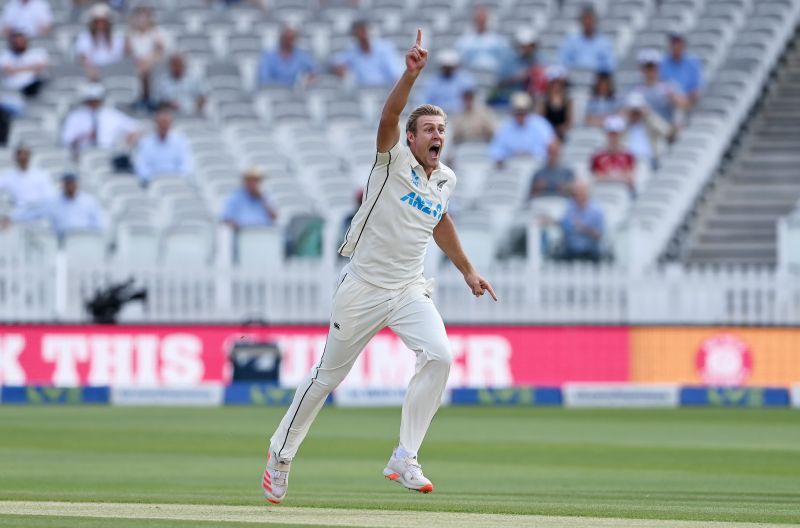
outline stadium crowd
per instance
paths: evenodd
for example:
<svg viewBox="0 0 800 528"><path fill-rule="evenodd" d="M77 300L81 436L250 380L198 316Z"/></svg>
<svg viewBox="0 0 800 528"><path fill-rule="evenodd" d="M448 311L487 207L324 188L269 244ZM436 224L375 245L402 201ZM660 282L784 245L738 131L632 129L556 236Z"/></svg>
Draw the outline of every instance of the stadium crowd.
<svg viewBox="0 0 800 528"><path fill-rule="evenodd" d="M686 50L686 36L678 30L669 33L665 52L649 48L637 50L641 79L626 93L617 92L615 78L617 60L611 40L599 29L598 14L590 4L580 9L576 31L565 36L556 59L546 64L539 56L537 34L524 27L510 40L493 29L491 7L476 7L469 27L451 49L435 49L424 86L416 93L417 101L436 104L448 112L450 152L461 143L483 143L497 170L516 157L532 157L540 166L530 175L529 200L560 196L567 201L561 217L536 216L546 234L556 228L560 234L543 242L543 251L554 259L598 261L609 256L603 241L605 227L604 210L590 197L593 182L611 182L624 187L633 199L636 195L638 167L656 168L666 147L678 137L690 111L700 98L703 84L701 62ZM73 106L62 123L60 140L76 161L88 150L100 149L110 152L112 178L135 178L143 188L160 178L193 179L195 162L190 142L175 126L176 121L207 114L208 86L186 65L192 58L161 28L153 6L143 2L74 0L72 17L86 24L74 42L74 60L82 67L85 77ZM391 40L378 37L367 18L352 23L350 45L322 62L300 45L303 29L290 23L282 24L276 47L264 50L253 73L259 90L303 89L330 75L359 88L390 87L402 72L402 57ZM32 147L23 143L10 145L15 165L0 175L0 193L9 196L11 207L2 215L1 226L46 221L59 236L76 231L109 229L109 214L90 193L82 191L78 171L52 175L31 165ZM26 102L36 99L54 78L47 50L36 45L37 39L53 30L54 20L47 0L8 0L2 11L2 30L8 45L0 55L0 74L6 94L0 102L0 143L7 143L15 119L26 114ZM282 213L264 186L270 175L261 167L230 168L243 182L225 201L217 219L235 230L272 225ZM562 163L562 147L576 124L603 129L607 144L591 156L586 174ZM115 65L126 68L138 78L137 97L123 107L107 104L103 73ZM576 72L590 72L595 78L579 124L569 78ZM210 9L237 9L237 3L257 4L270 17L269 3L228 1L208 3ZM288 239L306 228L286 223Z"/></svg>

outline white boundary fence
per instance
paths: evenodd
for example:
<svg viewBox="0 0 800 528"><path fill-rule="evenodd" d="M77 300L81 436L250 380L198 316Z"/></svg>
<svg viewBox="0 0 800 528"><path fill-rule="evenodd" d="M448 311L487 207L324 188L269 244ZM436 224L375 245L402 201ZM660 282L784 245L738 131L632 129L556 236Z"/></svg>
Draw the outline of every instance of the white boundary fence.
<svg viewBox="0 0 800 528"><path fill-rule="evenodd" d="M784 271L722 268L695 270L674 266L635 273L611 266L537 264L519 261L492 264L484 273L493 283L502 301L494 304L488 297L473 299L460 274L448 263L427 274L437 278L435 299L446 322L474 324L560 324L609 323L800 325L800 274ZM297 261L258 273L226 268L171 269L167 268L135 269L117 265L71 267L63 256L43 262L28 262L6 255L0 257L0 322L88 322L84 304L97 289L132 277L149 292L146 308L136 303L123 310L121 322L213 322L324 323L328 317L330 298L341 263Z"/></svg>

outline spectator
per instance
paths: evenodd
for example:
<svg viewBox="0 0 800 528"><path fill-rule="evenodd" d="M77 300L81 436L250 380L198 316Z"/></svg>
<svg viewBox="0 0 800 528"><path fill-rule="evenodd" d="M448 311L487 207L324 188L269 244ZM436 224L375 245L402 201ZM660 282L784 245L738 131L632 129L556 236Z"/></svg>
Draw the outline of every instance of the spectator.
<svg viewBox="0 0 800 528"><path fill-rule="evenodd" d="M160 105L166 104L181 115L188 116L203 115L205 109L207 88L198 76L191 76L187 74L186 57L180 53L174 53L169 57L168 66L168 72L162 75L156 82L155 101Z"/></svg>
<svg viewBox="0 0 800 528"><path fill-rule="evenodd" d="M698 58L685 52L685 37L682 33L675 31L669 34L669 54L662 59L660 65L660 76L661 80L678 86L686 99L687 107L693 107L699 99L702 82L702 65Z"/></svg>
<svg viewBox="0 0 800 528"><path fill-rule="evenodd" d="M640 163L644 163L654 169L658 167L658 160L663 144L670 134L671 128L669 124L662 119L649 108L642 94L634 91L628 97L626 101L625 110L627 125L627 146Z"/></svg>
<svg viewBox="0 0 800 528"><path fill-rule="evenodd" d="M543 160L550 144L558 141L552 126L540 115L530 113L532 100L526 92L518 92L511 97L512 116L506 119L500 126L493 137L489 151L490 156L500 168L508 158L516 156L532 156L537 159Z"/></svg>
<svg viewBox="0 0 800 528"><path fill-rule="evenodd" d="M45 81L47 68L49 61L47 51L40 48L28 48L28 38L24 33L17 31L11 31L9 38L9 47L0 54L0 70L3 75L3 82L5 89L19 91L27 97L35 97L39 92Z"/></svg>
<svg viewBox="0 0 800 528"><path fill-rule="evenodd" d="M563 244L559 258L566 261L581 261L598 262L601 257L601 240L604 234L604 215L602 210L596 202L590 199L588 183L582 181L578 181L572 185L572 195L564 215L559 222L563 235Z"/></svg>
<svg viewBox="0 0 800 528"><path fill-rule="evenodd" d="M551 125L554 129L560 141L565 140L568 131L572 124L573 108L573 102L568 92L567 70L560 66L551 66L546 69L547 88L544 97L539 103L538 113L544 117Z"/></svg>
<svg viewBox="0 0 800 528"><path fill-rule="evenodd" d="M27 145L21 144L16 147L14 154L15 167L4 171L0 177L0 191L5 191L10 195L13 205L10 220L17 223L35 220L43 217L47 206L57 195L49 174L43 170L30 167L31 149Z"/></svg>
<svg viewBox="0 0 800 528"><path fill-rule="evenodd" d="M108 107L103 104L105 92L103 85L96 83L88 83L80 88L81 104L70 112L65 119L62 132L62 143L74 151L76 157L85 149L91 147L97 147L105 149L112 149L125 145L129 147L133 146L138 138L139 128L136 121L113 107ZM116 168L122 168L124 155L115 157L115 164Z"/></svg>
<svg viewBox="0 0 800 528"><path fill-rule="evenodd" d="M107 4L95 4L88 12L88 27L78 35L75 46L76 54L84 68L87 76L93 80L98 80L100 76L99 69L119 61L123 58L125 50L125 39L122 34L114 32L112 20L112 10Z"/></svg>
<svg viewBox="0 0 800 528"><path fill-rule="evenodd" d="M290 24L285 24L281 30L278 47L270 51L264 51L260 60L258 75L258 81L260 86L276 85L290 87L300 84L306 84L315 78L317 71L317 67L310 53L304 50L297 49L296 45L297 35L297 28Z"/></svg>
<svg viewBox="0 0 800 528"><path fill-rule="evenodd" d="M529 199L545 196L560 196L569 197L571 186L575 179L575 175L572 169L562 164L560 158L560 144L557 142L553 142L548 146L547 153L547 160L546 164L537 170L534 174L529 193Z"/></svg>
<svg viewBox="0 0 800 528"><path fill-rule="evenodd" d="M507 101L510 93L520 91L527 91L534 97L545 94L546 86L545 70L538 57L538 42L535 33L526 27L516 32L515 39L516 48L504 65L500 85L501 92L509 91L504 100Z"/></svg>
<svg viewBox="0 0 800 528"><path fill-rule="evenodd" d="M158 110L155 116L155 131L143 137L137 146L135 157L135 171L143 186L147 186L152 179L164 176L173 176L190 177L194 169L194 163L190 145L184 135L180 132L172 129L174 117L171 108L165 105Z"/></svg>
<svg viewBox="0 0 800 528"><path fill-rule="evenodd" d="M475 88L468 88L462 94L462 111L453 117L452 123L449 127L453 142L455 144L473 141L478 142L487 142L491 140L495 130L497 120L493 111L476 98Z"/></svg>
<svg viewBox="0 0 800 528"><path fill-rule="evenodd" d="M50 32L52 25L53 18L49 3L45 0L9 0L3 8L2 17L3 34L8 35L14 31L18 31L23 33L29 38L46 35Z"/></svg>
<svg viewBox="0 0 800 528"><path fill-rule="evenodd" d="M366 20L357 20L352 27L352 34L355 40L354 45L338 54L334 61L334 72L340 77L345 77L348 72L354 77L356 85L360 87L379 86L391 86L401 75L401 61L393 44L388 40L373 38L369 35L369 30Z"/></svg>
<svg viewBox="0 0 800 528"><path fill-rule="evenodd" d="M84 232L88 231L101 232L105 229L102 211L94 197L78 190L78 179L75 173L65 173L62 178L62 193L48 206L48 214L53 229L58 237L62 238L66 235L73 232Z"/></svg>
<svg viewBox="0 0 800 528"><path fill-rule="evenodd" d="M625 120L619 116L608 116L603 124L607 135L607 144L605 148L594 154L591 160L591 170L594 177L597 181L614 182L619 182L627 186L631 194L635 194L635 184L634 177L636 166L636 159L633 153L623 146L622 135L626 128Z"/></svg>
<svg viewBox="0 0 800 528"><path fill-rule="evenodd" d="M462 59L463 64L467 69L491 72L497 77L501 75L503 66L509 59L513 52L506 38L498 33L493 32L489 30L489 10L485 7L476 7L473 16L473 31L460 37L455 45Z"/></svg>
<svg viewBox="0 0 800 528"><path fill-rule="evenodd" d="M261 187L264 176L264 172L262 168L255 166L247 169L243 174L243 186L232 194L226 202L221 216L221 220L236 230L244 227L263 226L272 225L277 218L276 209L270 197L262 192Z"/></svg>
<svg viewBox="0 0 800 528"><path fill-rule="evenodd" d="M580 19L581 30L566 37L560 49L560 63L568 69L577 69L597 71L613 71L615 67L615 61L613 47L608 37L597 31L597 18L593 7L587 5L581 10Z"/></svg>
<svg viewBox="0 0 800 528"><path fill-rule="evenodd" d="M140 80L140 106L146 109L152 104L151 97L151 73L155 65L163 59L167 46L167 38L163 30L156 25L153 9L150 5L143 4L134 8L131 15L125 42L126 54L131 56L135 62L137 74Z"/></svg>
<svg viewBox="0 0 800 528"><path fill-rule="evenodd" d="M463 111L463 100L462 95L465 91L474 89L475 81L470 73L459 68L460 59L456 50L443 50L438 56L440 71L427 82L424 95L424 101L429 104L433 104L442 108L446 113L455 115Z"/></svg>
<svg viewBox="0 0 800 528"><path fill-rule="evenodd" d="M609 72L598 72L593 85L591 96L587 103L585 122L587 126L602 127L606 117L617 114L620 109L620 102L616 94L613 75Z"/></svg>
<svg viewBox="0 0 800 528"><path fill-rule="evenodd" d="M638 53L637 58L640 65L643 78L643 82L633 88L633 92L640 93L652 111L671 126L670 139L674 139L679 127L681 118L680 111L687 107L686 99L675 85L664 81L660 80L659 67L661 60L661 53L654 49L643 49Z"/></svg>

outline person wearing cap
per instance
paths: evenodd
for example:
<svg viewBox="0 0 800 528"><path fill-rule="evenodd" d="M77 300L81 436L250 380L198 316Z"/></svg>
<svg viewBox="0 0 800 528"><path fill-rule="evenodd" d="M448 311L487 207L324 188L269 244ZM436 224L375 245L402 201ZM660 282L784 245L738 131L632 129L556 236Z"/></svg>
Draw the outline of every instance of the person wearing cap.
<svg viewBox="0 0 800 528"><path fill-rule="evenodd" d="M687 99L688 107L694 106L699 99L702 82L702 65L699 59L685 51L685 35L678 31L674 31L669 34L669 53L662 58L659 67L661 80L677 85Z"/></svg>
<svg viewBox="0 0 800 528"><path fill-rule="evenodd" d="M512 116L503 121L495 133L489 148L489 155L496 164L501 168L507 159L517 156L531 156L540 160L544 160L550 144L558 141L555 131L548 121L538 114L531 113L532 101L530 95L524 92L518 92L513 95L511 99Z"/></svg>
<svg viewBox="0 0 800 528"><path fill-rule="evenodd" d="M507 39L502 35L490 30L489 25L490 14L487 7L479 6L473 11L473 28L457 40L456 47L462 60L462 65L467 69L493 73L499 78L501 76L504 63L508 61L513 52Z"/></svg>
<svg viewBox="0 0 800 528"><path fill-rule="evenodd" d="M358 20L353 23L351 33L354 39L353 45L335 56L333 64L335 74L342 78L351 74L357 87L390 86L400 77L402 71L400 58L394 45L390 40L371 37L366 20Z"/></svg>
<svg viewBox="0 0 800 528"><path fill-rule="evenodd" d="M587 182L578 180L571 187L571 198L559 223L563 235L561 253L557 256L561 260L572 262L576 261L593 262L599 262L602 256L601 243L605 228L605 215L598 203L591 199L589 186Z"/></svg>
<svg viewBox="0 0 800 528"><path fill-rule="evenodd" d="M246 169L243 173L243 185L231 194L224 205L221 215L221 221L236 230L243 228L258 226L270 226L277 220L276 208L270 196L262 191L262 185L264 177L264 170L256 165Z"/></svg>
<svg viewBox="0 0 800 528"><path fill-rule="evenodd" d="M99 78L99 68L122 60L125 53L125 39L123 34L114 31L112 18L113 12L107 4L95 4L87 13L88 27L78 35L75 44L75 53L86 72L87 77L95 80Z"/></svg>
<svg viewBox="0 0 800 528"><path fill-rule="evenodd" d="M106 149L113 149L125 145L132 148L138 138L139 128L138 123L133 119L115 108L103 105L105 90L102 84L96 83L88 83L80 87L81 104L70 112L65 119L62 131L62 144L71 149L77 155L86 148L95 147Z"/></svg>
<svg viewBox="0 0 800 528"><path fill-rule="evenodd" d="M258 68L258 84L263 87L272 85L290 87L313 81L317 74L317 66L311 54L307 51L297 48L296 43L298 32L295 26L287 23L282 26L277 49L265 50L261 56Z"/></svg>
<svg viewBox="0 0 800 528"><path fill-rule="evenodd" d="M21 32L30 38L47 35L50 31L52 27L53 18L51 9L49 3L45 0L9 0L5 5L2 12L2 26L4 35L8 36L11 32L17 31Z"/></svg>
<svg viewBox="0 0 800 528"><path fill-rule="evenodd" d="M172 129L174 119L173 112L169 106L165 105L159 108L154 116L155 130L141 139L137 145L134 160L135 172L143 186L147 186L151 180L165 176L191 177L194 167L194 160L189 142L181 132Z"/></svg>
<svg viewBox="0 0 800 528"><path fill-rule="evenodd" d="M15 30L10 33L8 41L8 47L0 53L0 70L3 76L3 85L6 89L20 92L27 97L34 97L38 94L45 81L49 60L47 51L42 48L30 48L28 38L25 33Z"/></svg>
<svg viewBox="0 0 800 528"><path fill-rule="evenodd" d="M167 71L157 78L155 85L154 102L159 105L168 105L175 111L184 116L202 116L204 112L208 89L206 85L199 76L187 74L186 55L177 52L170 55L167 65Z"/></svg>
<svg viewBox="0 0 800 528"><path fill-rule="evenodd" d="M156 23L153 7L147 4L139 4L132 10L125 38L125 54L133 58L140 81L140 100L138 104L141 108L149 109L151 104L151 74L155 66L163 60L167 46L167 37L165 33Z"/></svg>
<svg viewBox="0 0 800 528"><path fill-rule="evenodd" d="M506 106L512 93L519 91L526 91L535 97L544 94L546 87L545 70L538 57L538 43L535 31L526 27L518 30L514 37L515 47L504 62L501 69L500 80L497 86L489 96L489 104Z"/></svg>
<svg viewBox="0 0 800 528"><path fill-rule="evenodd" d="M673 127L671 134L674 138L680 124L681 117L681 111L687 107L687 101L677 86L673 84L660 79L659 65L661 61L661 52L655 49L643 49L638 52L637 57L642 73L642 82L633 88L632 92L641 94L652 111Z"/></svg>
<svg viewBox="0 0 800 528"><path fill-rule="evenodd" d="M497 118L494 112L477 97L475 88L470 87L464 90L461 95L462 103L462 111L454 116L448 125L450 135L454 145L466 142L488 142L492 139L497 123Z"/></svg>
<svg viewBox="0 0 800 528"><path fill-rule="evenodd" d="M561 65L569 69L576 69L596 71L613 71L615 67L615 59L613 46L609 38L597 30L597 19L594 7L587 5L582 8L580 15L580 31L568 35L562 43L559 53Z"/></svg>
<svg viewBox="0 0 800 528"><path fill-rule="evenodd" d="M653 169L657 168L659 155L672 129L670 125L649 108L643 95L638 92L632 92L625 98L624 113L627 125L627 146L639 162Z"/></svg>
<svg viewBox="0 0 800 528"><path fill-rule="evenodd" d="M18 144L14 151L14 162L15 166L4 171L0 175L0 191L9 194L13 205L9 221L18 223L36 220L43 217L46 210L46 205L56 197L56 191L49 173L44 170L31 167L31 148L24 144Z"/></svg>
<svg viewBox="0 0 800 528"><path fill-rule="evenodd" d="M592 174L596 181L609 182L618 182L626 185L631 194L635 194L635 183L636 157L623 144L623 135L626 129L626 121L620 116L614 115L606 118L604 122L604 128L606 132L607 142L606 146L592 156L590 165Z"/></svg>
<svg viewBox="0 0 800 528"><path fill-rule="evenodd" d="M555 65L548 67L545 72L547 83L545 95L538 101L537 112L545 118L555 130L560 141L565 141L567 133L572 124L573 108L573 101L568 91L567 70L561 66Z"/></svg>
<svg viewBox="0 0 800 528"><path fill-rule="evenodd" d="M469 72L459 68L460 60L457 50L447 49L438 54L439 72L428 80L424 91L423 100L428 103L438 106L443 109L446 113L455 115L463 111L463 102L462 95L465 91L474 89L476 84L474 78Z"/></svg>
<svg viewBox="0 0 800 528"><path fill-rule="evenodd" d="M52 227L57 236L61 238L73 232L102 232L105 227L104 215L98 203L94 197L78 189L78 176L73 173L67 173L62 176L62 192L56 199L51 202L47 209L47 213Z"/></svg>

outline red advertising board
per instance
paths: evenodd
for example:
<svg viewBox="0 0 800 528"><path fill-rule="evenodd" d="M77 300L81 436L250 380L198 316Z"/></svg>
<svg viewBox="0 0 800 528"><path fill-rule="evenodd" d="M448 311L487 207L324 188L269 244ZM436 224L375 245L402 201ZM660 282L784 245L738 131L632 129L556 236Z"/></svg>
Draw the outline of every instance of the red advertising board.
<svg viewBox="0 0 800 528"><path fill-rule="evenodd" d="M0 326L0 385L42 384L64 386L100 385L149 386L189 386L201 383L228 382L231 377L227 354L237 340L275 340L282 351L281 384L295 387L318 360L323 350L327 327L139 326ZM558 385L567 381L627 381L629 377L629 329L597 327L448 327L454 360L449 382L452 387L496 387L533 384ZM342 387L403 388L414 372L414 356L392 332L385 330L372 339Z"/></svg>

